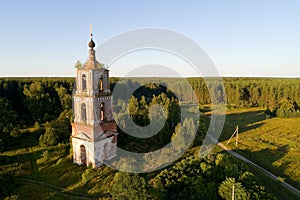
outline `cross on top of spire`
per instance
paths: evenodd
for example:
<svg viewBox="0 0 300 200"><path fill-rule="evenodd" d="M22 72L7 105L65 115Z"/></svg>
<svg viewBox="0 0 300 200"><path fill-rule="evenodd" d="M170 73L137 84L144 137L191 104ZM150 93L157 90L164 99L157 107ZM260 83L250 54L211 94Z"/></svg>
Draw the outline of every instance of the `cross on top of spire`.
<svg viewBox="0 0 300 200"><path fill-rule="evenodd" d="M92 24L90 24L90 37L91 39L89 43L88 42L88 46L92 49L95 47L95 44L93 40L92 26Z"/></svg>
<svg viewBox="0 0 300 200"><path fill-rule="evenodd" d="M92 24L90 24L90 34L91 40L93 36L92 29Z"/></svg>

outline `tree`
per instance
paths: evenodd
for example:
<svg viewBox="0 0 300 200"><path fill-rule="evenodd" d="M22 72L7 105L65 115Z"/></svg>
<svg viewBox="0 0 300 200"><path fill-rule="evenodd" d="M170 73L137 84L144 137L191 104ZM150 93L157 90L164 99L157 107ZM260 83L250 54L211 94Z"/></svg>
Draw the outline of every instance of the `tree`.
<svg viewBox="0 0 300 200"><path fill-rule="evenodd" d="M44 134L40 136L39 141L42 145L52 146L58 144L59 140L59 136L57 131L50 125L46 128L46 130Z"/></svg>
<svg viewBox="0 0 300 200"><path fill-rule="evenodd" d="M226 178L221 184L219 188L218 193L223 199L227 200L231 200L232 198L232 191L234 185L234 199L237 200L242 200L247 199L247 195L246 191L243 187L241 183L235 181L235 178Z"/></svg>
<svg viewBox="0 0 300 200"><path fill-rule="evenodd" d="M74 66L76 69L80 69L84 66L82 64L78 59Z"/></svg>
<svg viewBox="0 0 300 200"><path fill-rule="evenodd" d="M250 92L248 88L246 87L243 88L239 91L240 95L240 97L239 98L243 105L243 106L248 107L250 107L250 99L251 95L250 97Z"/></svg>
<svg viewBox="0 0 300 200"><path fill-rule="evenodd" d="M72 97L68 92L66 88L62 86L56 88L55 89L58 94L61 105L63 109L67 110L71 109L72 101Z"/></svg>
<svg viewBox="0 0 300 200"><path fill-rule="evenodd" d="M168 106L168 120L171 126L173 127L173 125L178 123L180 120L180 115L181 117L180 110L181 112L180 107L178 101L173 98L172 98Z"/></svg>
<svg viewBox="0 0 300 200"><path fill-rule="evenodd" d="M153 123L157 126L160 127L162 127L164 122L165 122L167 118L167 114L165 109L163 109L165 108L159 105L154 105L150 108L149 113L149 117L152 123Z"/></svg>
<svg viewBox="0 0 300 200"><path fill-rule="evenodd" d="M97 63L97 68L100 69L104 68L105 65L102 63Z"/></svg>
<svg viewBox="0 0 300 200"><path fill-rule="evenodd" d="M133 200L148 199L148 197L146 187L146 183L144 179L137 174L133 174L122 172L117 172L114 177L113 182L114 182L113 186L111 190L111 193L114 199L119 200Z"/></svg>
<svg viewBox="0 0 300 200"><path fill-rule="evenodd" d="M21 132L19 129L19 128L16 127L14 128L13 129L10 133L10 136L14 137L18 137L21 136L22 133Z"/></svg>
<svg viewBox="0 0 300 200"><path fill-rule="evenodd" d="M13 191L17 186L16 180L12 171L4 173L2 173L0 177L0 198L2 199L4 197L9 196L11 195Z"/></svg>
<svg viewBox="0 0 300 200"><path fill-rule="evenodd" d="M300 117L300 114L299 107L296 101L291 101L290 99L286 98L284 98L280 103L280 105L276 112L276 114L278 117L287 118L296 117Z"/></svg>
<svg viewBox="0 0 300 200"><path fill-rule="evenodd" d="M213 183L208 183L199 176L196 179L192 178L191 179L189 184L187 184L192 186L191 191L189 191L190 200L191 199L195 199L193 200L202 199L217 199L217 196L215 186ZM186 188L188 188L187 186Z"/></svg>
<svg viewBox="0 0 300 200"><path fill-rule="evenodd" d="M71 119L72 111L70 110L64 110L56 120L51 121L51 123L46 123L46 129L44 134L40 136L39 141L41 145L45 145L52 146L57 144L60 143L68 142L69 140L71 129L70 123Z"/></svg>
<svg viewBox="0 0 300 200"><path fill-rule="evenodd" d="M135 123L138 123L139 122L138 117L139 112L138 114L139 105L138 100L136 97L132 96L131 97L128 104L128 108L129 114L132 119Z"/></svg>
<svg viewBox="0 0 300 200"><path fill-rule="evenodd" d="M9 101L5 98L0 98L0 132L5 133L10 133L14 127L16 123L17 114L13 109ZM0 138L2 138L5 136L1 135Z"/></svg>
<svg viewBox="0 0 300 200"><path fill-rule="evenodd" d="M34 125L34 127L36 130L40 130L41 128L41 126L37 120Z"/></svg>
<svg viewBox="0 0 300 200"><path fill-rule="evenodd" d="M25 101L25 105L29 111L31 113L32 113L34 120L37 121L37 120L41 121L47 110L47 99L49 95L49 94L45 92L44 87L39 81L36 81L29 85L30 86L26 85L24 86L24 90L23 92L26 97Z"/></svg>
<svg viewBox="0 0 300 200"><path fill-rule="evenodd" d="M175 131L172 136L173 148L178 151L181 151L187 149L190 145L194 139L194 138L196 131L195 124L193 120L193 118L186 118L183 122L181 126L180 122L175 128Z"/></svg>
<svg viewBox="0 0 300 200"><path fill-rule="evenodd" d="M139 102L139 113L140 119L142 123L142 125L145 125L149 123L149 107L146 100L145 96L142 96L140 101Z"/></svg>

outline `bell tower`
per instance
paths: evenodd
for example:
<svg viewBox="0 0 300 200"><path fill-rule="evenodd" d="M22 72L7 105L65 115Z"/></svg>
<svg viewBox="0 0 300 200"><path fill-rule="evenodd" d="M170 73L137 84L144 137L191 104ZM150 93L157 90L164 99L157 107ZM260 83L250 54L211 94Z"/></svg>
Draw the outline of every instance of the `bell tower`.
<svg viewBox="0 0 300 200"><path fill-rule="evenodd" d="M89 56L87 61L81 69L76 69L76 86L73 95L73 109L74 121L72 124L72 137L71 135L73 150L73 157L74 163L81 165L91 165L95 167L101 166L105 160L108 160L116 156L117 136L118 135L115 121L114 121L112 113L112 96L109 83L109 70L97 61L95 55L95 44L93 40L93 35L91 30L91 38L88 44L89 48Z"/></svg>

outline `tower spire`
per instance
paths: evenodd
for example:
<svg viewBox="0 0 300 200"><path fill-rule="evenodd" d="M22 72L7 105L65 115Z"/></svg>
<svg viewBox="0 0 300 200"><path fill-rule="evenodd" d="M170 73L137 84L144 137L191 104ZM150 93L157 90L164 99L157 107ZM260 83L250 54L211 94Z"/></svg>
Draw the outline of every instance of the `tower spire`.
<svg viewBox="0 0 300 200"><path fill-rule="evenodd" d="M92 50L95 46L95 44L93 40L92 26L92 24L90 24L90 37L91 39L88 45Z"/></svg>
<svg viewBox="0 0 300 200"><path fill-rule="evenodd" d="M92 26L90 23L90 42L88 44L89 48L90 46L89 53L89 58L87 62L85 63L84 68L85 69L96 69L98 64L98 62L96 60L94 47L96 46L94 41L93 40Z"/></svg>
<svg viewBox="0 0 300 200"><path fill-rule="evenodd" d="M92 24L90 24L90 34L91 40L93 36L92 29Z"/></svg>

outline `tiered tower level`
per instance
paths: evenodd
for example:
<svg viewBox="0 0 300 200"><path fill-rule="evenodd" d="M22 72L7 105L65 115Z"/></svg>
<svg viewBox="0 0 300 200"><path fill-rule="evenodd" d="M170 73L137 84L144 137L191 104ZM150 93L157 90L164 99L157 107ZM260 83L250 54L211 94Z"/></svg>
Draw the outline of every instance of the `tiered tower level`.
<svg viewBox="0 0 300 200"><path fill-rule="evenodd" d="M74 163L81 165L91 165L94 167L100 166L106 161L116 156L117 135L118 135L115 122L113 118L112 95L110 90L109 75L109 70L105 68L96 60L94 47L96 47L91 34L91 39L89 43L89 57L83 68L76 70L76 84L73 96L73 109L74 121L72 124L72 137L73 155Z"/></svg>

